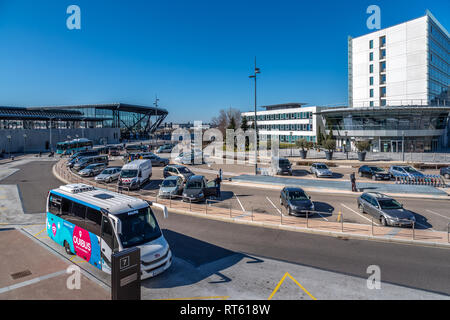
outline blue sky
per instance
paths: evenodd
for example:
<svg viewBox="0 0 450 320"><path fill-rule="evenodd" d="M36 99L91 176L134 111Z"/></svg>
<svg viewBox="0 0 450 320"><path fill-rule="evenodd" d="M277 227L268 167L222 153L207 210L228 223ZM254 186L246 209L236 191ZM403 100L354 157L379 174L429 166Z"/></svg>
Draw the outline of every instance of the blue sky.
<svg viewBox="0 0 450 320"><path fill-rule="evenodd" d="M287 102L306 102L317 105L339 104L347 102L347 35L357 36L368 33L366 8L372 4L380 5L382 28L422 16L428 8L446 28L450 29L450 2L446 0L345 1L259 0L144 1L48 0L36 1L0 0L0 105L15 106L40 105L60 105L117 102L151 105L157 93L161 106L169 110L169 121L210 120L222 108L233 107L247 112L253 104L253 82L247 77L252 71L255 55L262 72L258 84L258 104L263 105ZM81 30L68 30L66 26L66 9L71 3L81 7Z"/></svg>

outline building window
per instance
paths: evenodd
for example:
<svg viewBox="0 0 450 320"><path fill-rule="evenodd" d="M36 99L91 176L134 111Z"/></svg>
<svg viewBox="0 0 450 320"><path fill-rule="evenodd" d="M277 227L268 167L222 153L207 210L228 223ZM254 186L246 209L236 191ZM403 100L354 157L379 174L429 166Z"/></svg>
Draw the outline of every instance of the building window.
<svg viewBox="0 0 450 320"><path fill-rule="evenodd" d="M372 101L370 101L370 107L373 107L374 106L374 102Z"/></svg>
<svg viewBox="0 0 450 320"><path fill-rule="evenodd" d="M386 38L387 37L383 36L381 37L380 38L380 47L384 47L386 44Z"/></svg>
<svg viewBox="0 0 450 320"><path fill-rule="evenodd" d="M369 72L372 73L373 73L373 64L370 64L369 68Z"/></svg>
<svg viewBox="0 0 450 320"><path fill-rule="evenodd" d="M374 90L372 89L370 89L370 96L372 99L374 92Z"/></svg>
<svg viewBox="0 0 450 320"><path fill-rule="evenodd" d="M369 44L369 48L372 49L373 49L373 40L370 40Z"/></svg>
<svg viewBox="0 0 450 320"><path fill-rule="evenodd" d="M370 85L372 86L374 83L374 78L372 77L370 77L369 80Z"/></svg>
<svg viewBox="0 0 450 320"><path fill-rule="evenodd" d="M373 61L373 52L370 52L369 55L369 60L372 61Z"/></svg>
<svg viewBox="0 0 450 320"><path fill-rule="evenodd" d="M386 58L386 49L381 49L380 52L380 60L382 60Z"/></svg>
<svg viewBox="0 0 450 320"><path fill-rule="evenodd" d="M386 106L386 100L381 100L380 103L381 106Z"/></svg>

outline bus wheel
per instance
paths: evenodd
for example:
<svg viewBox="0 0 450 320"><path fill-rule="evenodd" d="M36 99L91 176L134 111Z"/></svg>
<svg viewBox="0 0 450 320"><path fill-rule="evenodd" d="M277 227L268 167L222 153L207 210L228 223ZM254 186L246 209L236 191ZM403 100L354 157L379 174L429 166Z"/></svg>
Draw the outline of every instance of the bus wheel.
<svg viewBox="0 0 450 320"><path fill-rule="evenodd" d="M73 255L73 253L71 251L69 243L66 241L64 241L64 246L65 250L68 255Z"/></svg>

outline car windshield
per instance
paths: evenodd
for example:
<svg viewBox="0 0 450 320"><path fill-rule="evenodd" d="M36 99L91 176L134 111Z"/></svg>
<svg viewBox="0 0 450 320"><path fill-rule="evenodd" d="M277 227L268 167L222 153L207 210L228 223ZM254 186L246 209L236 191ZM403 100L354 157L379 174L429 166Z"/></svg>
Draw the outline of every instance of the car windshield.
<svg viewBox="0 0 450 320"><path fill-rule="evenodd" d="M121 171L121 177L123 178L127 178L136 177L137 175L137 170L125 169Z"/></svg>
<svg viewBox="0 0 450 320"><path fill-rule="evenodd" d="M103 171L102 174L113 174L115 170L116 169L107 169Z"/></svg>
<svg viewBox="0 0 450 320"><path fill-rule="evenodd" d="M99 166L99 164L92 164L88 166L87 165L86 169L91 169L95 168Z"/></svg>
<svg viewBox="0 0 450 320"><path fill-rule="evenodd" d="M290 164L289 160L283 159L285 160L279 160L279 165L282 166L286 166L290 165Z"/></svg>
<svg viewBox="0 0 450 320"><path fill-rule="evenodd" d="M417 173L418 171L411 167L405 167L403 168L406 172L411 173Z"/></svg>
<svg viewBox="0 0 450 320"><path fill-rule="evenodd" d="M184 167L182 167L178 168L179 172L182 173L191 173L191 172L188 168Z"/></svg>
<svg viewBox="0 0 450 320"><path fill-rule="evenodd" d="M202 182L200 181L189 181L186 186L187 189L198 189L202 188Z"/></svg>
<svg viewBox="0 0 450 320"><path fill-rule="evenodd" d="M162 184L162 187L175 187L176 185L176 180L172 179L168 180L164 180Z"/></svg>
<svg viewBox="0 0 450 320"><path fill-rule="evenodd" d="M320 169L328 169L328 167L324 164L320 164L315 166L317 167L315 168Z"/></svg>
<svg viewBox="0 0 450 320"><path fill-rule="evenodd" d="M308 198L306 194L302 191L291 191L288 196L289 200L307 200Z"/></svg>
<svg viewBox="0 0 450 320"><path fill-rule="evenodd" d="M385 200L379 200L379 202L381 209L401 209L402 207L400 203L393 199L389 199Z"/></svg>
<svg viewBox="0 0 450 320"><path fill-rule="evenodd" d="M159 238L162 234L160 229L151 209L148 207L145 208L118 215L122 225L121 232L119 235L121 241L124 248L127 248L143 244Z"/></svg>
<svg viewBox="0 0 450 320"><path fill-rule="evenodd" d="M371 170L375 172L380 172L384 171L384 170L378 167L370 167Z"/></svg>

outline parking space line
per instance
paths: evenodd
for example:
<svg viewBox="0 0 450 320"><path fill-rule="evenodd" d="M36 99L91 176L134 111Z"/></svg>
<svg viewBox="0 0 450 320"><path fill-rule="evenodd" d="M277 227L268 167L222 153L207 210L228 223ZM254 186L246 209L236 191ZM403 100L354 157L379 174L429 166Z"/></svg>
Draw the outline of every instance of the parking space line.
<svg viewBox="0 0 450 320"><path fill-rule="evenodd" d="M45 228L43 229L42 230L35 234L34 233L34 237L38 237L36 236L38 235L44 231L45 230L47 229Z"/></svg>
<svg viewBox="0 0 450 320"><path fill-rule="evenodd" d="M279 213L281 215L285 216L274 204L267 196L266 198L272 205Z"/></svg>
<svg viewBox="0 0 450 320"><path fill-rule="evenodd" d="M213 299L226 300L231 296L207 296L203 297L193 297L177 298L159 299L150 299L155 301L168 300L202 300Z"/></svg>
<svg viewBox="0 0 450 320"><path fill-rule="evenodd" d="M236 198L241 207L243 212L247 212L246 211L244 208L237 195L235 195Z"/></svg>
<svg viewBox="0 0 450 320"><path fill-rule="evenodd" d="M280 287L283 282L285 281L286 277L288 277L298 286L313 300L317 300L317 298L315 297L310 293L294 278L287 272L286 272L273 291L269 297L268 300L271 300Z"/></svg>
<svg viewBox="0 0 450 320"><path fill-rule="evenodd" d="M446 219L450 220L450 217L447 217L440 214L436 212L426 209L427 212L437 215Z"/></svg>
<svg viewBox="0 0 450 320"><path fill-rule="evenodd" d="M66 270L62 270L60 271L43 276L35 278L5 287L1 288L0 289L0 294L23 287L45 280L59 276L66 273Z"/></svg>
<svg viewBox="0 0 450 320"><path fill-rule="evenodd" d="M356 214L367 220L371 223L372 223L372 220L366 217L354 210L345 205L346 204L341 203L342 206ZM374 221L373 221L376 225L380 226L381 225Z"/></svg>

